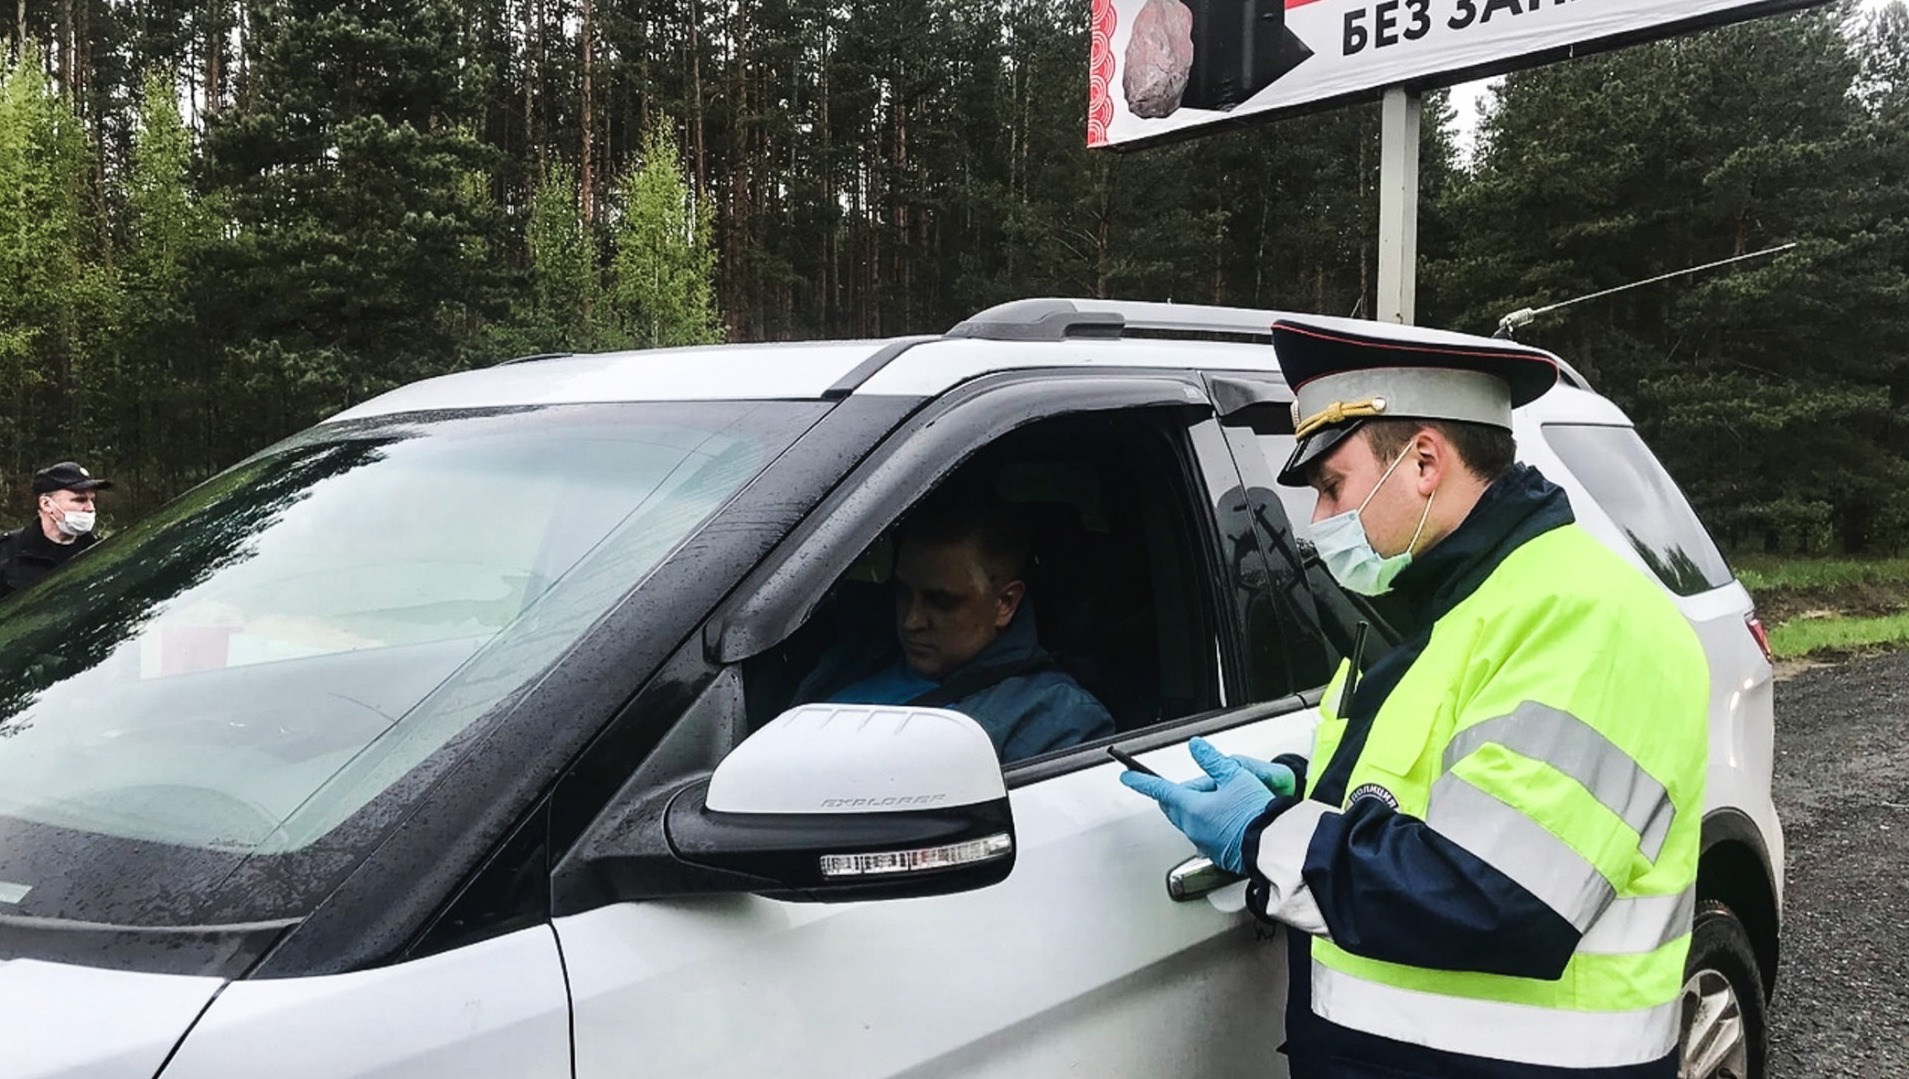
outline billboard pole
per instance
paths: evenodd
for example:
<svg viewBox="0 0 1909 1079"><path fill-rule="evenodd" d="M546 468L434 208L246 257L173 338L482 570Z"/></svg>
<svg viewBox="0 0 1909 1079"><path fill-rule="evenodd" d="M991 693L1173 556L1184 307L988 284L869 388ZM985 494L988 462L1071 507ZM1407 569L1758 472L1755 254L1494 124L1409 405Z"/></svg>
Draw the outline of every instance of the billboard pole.
<svg viewBox="0 0 1909 1079"><path fill-rule="evenodd" d="M1385 90L1382 102L1378 268L1375 316L1379 320L1410 325L1414 320L1419 176L1419 156L1422 103L1420 93L1395 85Z"/></svg>

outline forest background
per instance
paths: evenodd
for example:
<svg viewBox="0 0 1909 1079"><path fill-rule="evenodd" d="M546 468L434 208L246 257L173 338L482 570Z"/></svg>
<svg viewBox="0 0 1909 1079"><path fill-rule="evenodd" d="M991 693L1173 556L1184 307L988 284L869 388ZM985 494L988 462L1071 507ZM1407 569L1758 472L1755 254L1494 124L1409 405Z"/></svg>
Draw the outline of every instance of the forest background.
<svg viewBox="0 0 1909 1079"><path fill-rule="evenodd" d="M25 517L32 469L72 457L117 480L108 515L132 516L325 415L403 381L537 352L940 331L991 303L1043 294L1370 313L1376 261L1377 105L1356 106L1123 155L1084 149L1089 5L1075 0L15 0L0 94L0 521ZM1485 333L1506 313L1785 242L1792 252L1571 307L1521 330L1520 339L1557 350L1631 413L1726 547L1776 552L1891 552L1909 542L1909 12L1899 0L1874 10L1829 6L1510 75L1488 104L1469 158L1457 149L1444 93L1429 97L1423 134L1419 322Z"/></svg>

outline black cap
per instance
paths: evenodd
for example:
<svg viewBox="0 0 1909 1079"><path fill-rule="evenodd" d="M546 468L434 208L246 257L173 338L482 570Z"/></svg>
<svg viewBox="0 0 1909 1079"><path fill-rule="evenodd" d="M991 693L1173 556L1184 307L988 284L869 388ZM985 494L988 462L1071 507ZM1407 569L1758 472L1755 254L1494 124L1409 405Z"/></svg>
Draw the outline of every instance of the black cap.
<svg viewBox="0 0 1909 1079"><path fill-rule="evenodd" d="M1277 359L1296 397L1293 409L1297 446L1277 479L1282 485L1305 486L1308 467L1372 418L1453 420L1511 428L1511 410L1537 398L1558 381L1558 360L1541 350L1508 342L1434 330L1355 320L1320 317L1276 320L1271 329Z"/></svg>
<svg viewBox="0 0 1909 1079"><path fill-rule="evenodd" d="M65 461L41 470L35 474L32 483L33 494L44 494L59 490L86 491L111 488L113 484L108 480L95 478L77 462Z"/></svg>

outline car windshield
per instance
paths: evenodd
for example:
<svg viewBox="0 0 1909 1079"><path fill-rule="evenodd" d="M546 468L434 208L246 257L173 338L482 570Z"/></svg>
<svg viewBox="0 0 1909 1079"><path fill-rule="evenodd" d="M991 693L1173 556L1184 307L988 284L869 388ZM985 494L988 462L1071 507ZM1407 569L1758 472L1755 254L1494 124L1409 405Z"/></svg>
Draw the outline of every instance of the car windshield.
<svg viewBox="0 0 1909 1079"><path fill-rule="evenodd" d="M813 420L819 405L772 403L579 405L408 416L320 426L235 467L71 563L37 587L0 606L0 879L0 901L33 914L26 890L58 891L44 870L22 869L21 844L44 832L240 856L298 851L315 843L420 764L454 743L557 659ZM73 904L59 903L57 917L76 917Z"/></svg>

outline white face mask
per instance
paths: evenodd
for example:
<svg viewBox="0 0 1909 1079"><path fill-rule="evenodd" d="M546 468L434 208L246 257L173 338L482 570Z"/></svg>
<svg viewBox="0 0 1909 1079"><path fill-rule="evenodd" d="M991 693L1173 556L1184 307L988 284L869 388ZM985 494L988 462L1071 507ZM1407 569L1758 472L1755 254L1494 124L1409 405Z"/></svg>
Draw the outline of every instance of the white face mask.
<svg viewBox="0 0 1909 1079"><path fill-rule="evenodd" d="M1372 546L1360 518L1363 511L1407 454L1402 452L1387 468L1376 485L1357 509L1338 514L1316 523L1312 529L1312 542L1330 574L1350 591L1374 597L1389 591L1393 580L1412 560L1412 553L1422 533L1433 499L1429 496L1417 528L1405 551L1390 557L1380 556Z"/></svg>
<svg viewBox="0 0 1909 1079"><path fill-rule="evenodd" d="M64 534L73 538L92 532L96 522L96 512L74 510L65 512L55 526Z"/></svg>

